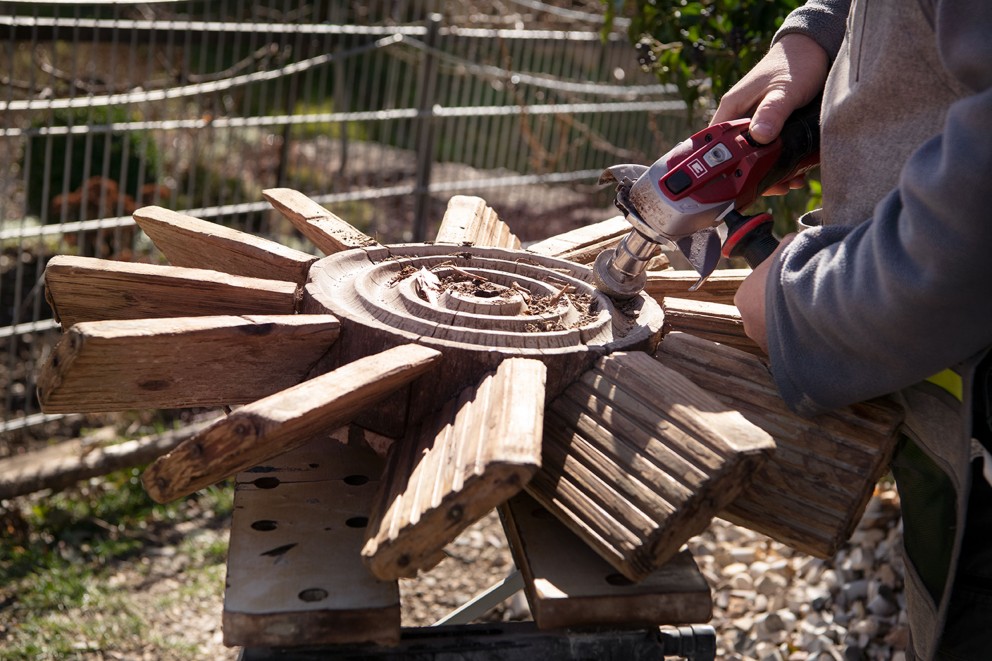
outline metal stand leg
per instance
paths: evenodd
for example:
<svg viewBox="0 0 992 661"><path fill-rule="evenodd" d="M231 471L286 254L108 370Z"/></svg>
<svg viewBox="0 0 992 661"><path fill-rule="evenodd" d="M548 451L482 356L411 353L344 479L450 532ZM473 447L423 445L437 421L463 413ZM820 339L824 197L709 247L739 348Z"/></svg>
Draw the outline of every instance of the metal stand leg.
<svg viewBox="0 0 992 661"><path fill-rule="evenodd" d="M716 656L716 640L715 629L709 625L692 625L679 627L661 627L660 636L665 656L676 655L695 661L714 661Z"/></svg>
<svg viewBox="0 0 992 661"><path fill-rule="evenodd" d="M430 626L467 624L480 617L523 588L523 579L519 570L514 570L507 577L471 599Z"/></svg>

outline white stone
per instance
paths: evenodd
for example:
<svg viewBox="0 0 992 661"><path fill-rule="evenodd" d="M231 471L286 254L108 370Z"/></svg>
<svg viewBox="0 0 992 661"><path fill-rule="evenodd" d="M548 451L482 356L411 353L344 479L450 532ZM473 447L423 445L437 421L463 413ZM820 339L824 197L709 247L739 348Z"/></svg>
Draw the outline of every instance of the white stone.
<svg viewBox="0 0 992 661"><path fill-rule="evenodd" d="M856 635L863 635L874 636L878 631L878 622L872 618L868 618L853 623L848 629L848 631Z"/></svg>
<svg viewBox="0 0 992 661"><path fill-rule="evenodd" d="M784 630L790 632L794 630L798 620L797 615L790 610L786 609L779 609L775 614L780 618Z"/></svg>
<svg viewBox="0 0 992 661"><path fill-rule="evenodd" d="M737 590L754 590L754 582L749 573L739 573L732 576L729 582L730 587Z"/></svg>
<svg viewBox="0 0 992 661"><path fill-rule="evenodd" d="M784 657L778 646L766 641L762 641L757 644L754 651L759 661L784 661Z"/></svg>
<svg viewBox="0 0 992 661"><path fill-rule="evenodd" d="M788 585L788 580L782 574L767 572L756 577L755 589L759 594L772 595L781 593Z"/></svg>
<svg viewBox="0 0 992 661"><path fill-rule="evenodd" d="M757 560L756 548L748 546L732 548L729 552L734 561L739 563L750 564Z"/></svg>

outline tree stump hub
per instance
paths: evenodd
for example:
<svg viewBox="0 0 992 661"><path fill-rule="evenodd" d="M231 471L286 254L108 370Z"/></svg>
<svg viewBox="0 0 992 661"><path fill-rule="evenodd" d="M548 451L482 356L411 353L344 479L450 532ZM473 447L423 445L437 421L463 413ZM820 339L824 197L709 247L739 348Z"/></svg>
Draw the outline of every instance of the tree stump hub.
<svg viewBox="0 0 992 661"><path fill-rule="evenodd" d="M621 306L596 289L587 267L518 250L426 244L407 244L345 251L319 260L311 269L307 292L309 299L344 321L356 322L372 334L405 334L404 340L430 344L454 342L488 352L498 347L513 355L535 357L537 353L552 350L595 351L599 354L630 348L658 335L662 313L656 301L645 295Z"/></svg>
<svg viewBox="0 0 992 661"><path fill-rule="evenodd" d="M434 383L414 384L413 407L428 411L510 357L536 358L547 366L549 395L554 396L603 355L617 351L652 350L659 340L664 316L659 305L646 294L619 304L597 290L588 266L514 249L442 244L406 244L346 250L321 259L311 267L303 304L304 313L332 314L342 322L341 337L332 350L331 364L342 364L403 343L415 342L444 352L443 376Z"/></svg>

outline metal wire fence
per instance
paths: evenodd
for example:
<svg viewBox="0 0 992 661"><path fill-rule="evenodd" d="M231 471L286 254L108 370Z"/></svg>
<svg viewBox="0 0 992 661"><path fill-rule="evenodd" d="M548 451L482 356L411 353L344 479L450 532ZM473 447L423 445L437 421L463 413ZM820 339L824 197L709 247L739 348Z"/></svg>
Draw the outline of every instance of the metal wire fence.
<svg viewBox="0 0 992 661"><path fill-rule="evenodd" d="M132 224L131 213L141 205L156 204L313 251L262 199L263 188L290 187L303 192L384 243L430 238L452 194L482 195L526 242L611 216L610 195L594 185L603 167L621 161L650 162L687 131L683 105L670 90L641 72L624 33L602 35L599 0L548 4L534 0L373 0L362 4L337 0L212 1L140 2L0 2L0 380L4 394L0 433L14 433L46 421L34 396L34 376L59 334L44 298L43 272L51 255L69 253L116 259L159 261L163 259Z"/></svg>

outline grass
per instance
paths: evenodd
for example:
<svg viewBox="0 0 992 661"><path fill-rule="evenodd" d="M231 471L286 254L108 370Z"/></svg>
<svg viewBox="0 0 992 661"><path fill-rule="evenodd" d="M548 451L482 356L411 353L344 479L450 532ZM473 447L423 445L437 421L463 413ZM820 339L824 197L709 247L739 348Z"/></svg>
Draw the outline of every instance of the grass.
<svg viewBox="0 0 992 661"><path fill-rule="evenodd" d="M67 492L21 500L6 509L0 508L0 658L14 660L83 658L111 651L127 657L129 652L151 652L154 658L195 659L195 643L159 632L156 617L170 610L181 614L206 597L218 600L223 591L227 542L225 534L234 499L230 487L214 487L169 505L157 505L143 492L136 469L117 472ZM178 585L179 589L147 589L158 580Z"/></svg>

